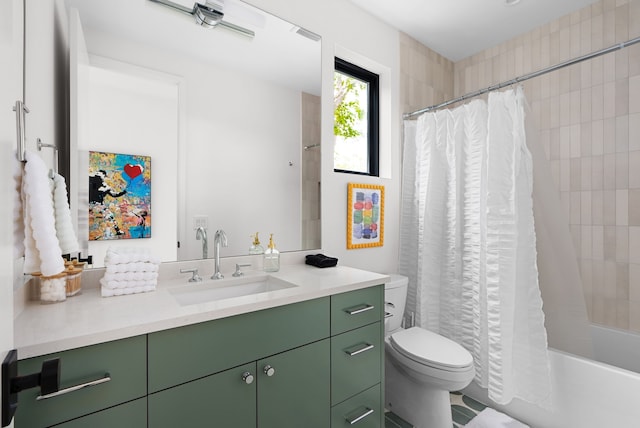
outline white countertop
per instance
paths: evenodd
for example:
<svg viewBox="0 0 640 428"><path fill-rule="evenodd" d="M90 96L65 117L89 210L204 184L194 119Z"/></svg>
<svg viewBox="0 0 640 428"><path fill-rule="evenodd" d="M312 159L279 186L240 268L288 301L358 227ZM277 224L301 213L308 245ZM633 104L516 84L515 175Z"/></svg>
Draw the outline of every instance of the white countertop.
<svg viewBox="0 0 640 428"><path fill-rule="evenodd" d="M239 280L232 278L215 281L206 279L203 283L188 283L186 277L169 280L159 280L156 291L138 294L105 298L101 297L99 288L84 288L81 294L67 298L65 302L43 305L36 301L27 303L24 309L16 319L14 325L14 340L20 359L32 357L182 326L332 295L388 282L390 276L342 266L320 269L305 265L284 265L279 272L269 274L259 271L246 272L244 281L269 275L276 279L292 283L294 287L245 296L181 306L171 293L191 287L203 287L232 285Z"/></svg>

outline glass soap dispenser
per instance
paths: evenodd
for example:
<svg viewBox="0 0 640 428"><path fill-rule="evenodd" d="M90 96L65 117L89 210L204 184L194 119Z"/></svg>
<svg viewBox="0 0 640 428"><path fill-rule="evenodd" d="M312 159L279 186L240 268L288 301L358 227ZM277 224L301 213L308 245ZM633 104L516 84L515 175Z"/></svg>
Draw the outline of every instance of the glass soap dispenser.
<svg viewBox="0 0 640 428"><path fill-rule="evenodd" d="M264 249L259 240L258 235L259 232L256 232L255 235L252 235L253 239L252 245L251 245L249 250L249 254L254 255L264 254Z"/></svg>
<svg viewBox="0 0 640 428"><path fill-rule="evenodd" d="M264 252L263 261L263 267L264 271L269 272L278 272L280 265L280 253L275 247L273 240L273 234L270 234L270 238L269 242L268 247Z"/></svg>

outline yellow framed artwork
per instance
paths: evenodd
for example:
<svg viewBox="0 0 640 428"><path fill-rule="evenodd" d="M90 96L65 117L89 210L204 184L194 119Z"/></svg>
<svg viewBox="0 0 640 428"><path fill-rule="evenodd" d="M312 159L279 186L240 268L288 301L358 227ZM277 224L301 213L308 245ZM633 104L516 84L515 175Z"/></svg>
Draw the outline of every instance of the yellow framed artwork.
<svg viewBox="0 0 640 428"><path fill-rule="evenodd" d="M348 183L347 242L347 249L353 249L383 246L384 238L384 186L378 185Z"/></svg>

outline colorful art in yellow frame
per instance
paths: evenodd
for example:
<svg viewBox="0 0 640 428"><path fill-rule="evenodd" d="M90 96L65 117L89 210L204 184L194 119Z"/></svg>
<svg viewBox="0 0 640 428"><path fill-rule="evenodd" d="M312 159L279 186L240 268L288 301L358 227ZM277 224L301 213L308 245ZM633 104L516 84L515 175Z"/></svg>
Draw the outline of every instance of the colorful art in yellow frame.
<svg viewBox="0 0 640 428"><path fill-rule="evenodd" d="M383 246L384 238L384 186L378 185L348 183L347 240L347 249L353 249Z"/></svg>

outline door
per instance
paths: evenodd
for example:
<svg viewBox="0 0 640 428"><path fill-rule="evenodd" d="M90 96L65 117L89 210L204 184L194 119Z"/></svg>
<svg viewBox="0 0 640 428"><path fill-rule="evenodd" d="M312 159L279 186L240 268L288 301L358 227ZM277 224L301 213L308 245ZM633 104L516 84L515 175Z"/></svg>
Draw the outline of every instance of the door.
<svg viewBox="0 0 640 428"><path fill-rule="evenodd" d="M149 395L148 400L148 419L150 428L192 428L215 427L255 428L256 414L255 362L189 382Z"/></svg>
<svg viewBox="0 0 640 428"><path fill-rule="evenodd" d="M2 266L0 270L0 358L4 359L8 351L13 348L13 304L14 260L16 256L13 251L14 188L13 173L17 164L15 153L17 145L16 130L16 117L11 108L17 100L23 100L23 81L22 77L23 69L23 5L22 0L2 0L0 4L0 57L3 65L2 76L0 80L0 197L5 203L0 204L0 262Z"/></svg>
<svg viewBox="0 0 640 428"><path fill-rule="evenodd" d="M327 339L304 346L258 361L258 428L325 428L330 426L330 340Z"/></svg>

